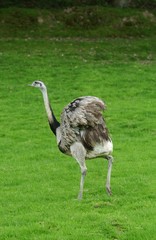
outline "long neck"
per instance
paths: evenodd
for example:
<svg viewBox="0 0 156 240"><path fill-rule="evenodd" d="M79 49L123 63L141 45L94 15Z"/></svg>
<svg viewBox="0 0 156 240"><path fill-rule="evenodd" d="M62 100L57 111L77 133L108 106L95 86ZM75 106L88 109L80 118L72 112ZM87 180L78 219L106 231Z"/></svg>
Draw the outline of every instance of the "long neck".
<svg viewBox="0 0 156 240"><path fill-rule="evenodd" d="M56 135L56 130L60 125L60 124L57 120L50 105L48 97L47 90L45 87L44 89L40 90L42 91L44 103L46 111L47 114L50 127L54 134Z"/></svg>

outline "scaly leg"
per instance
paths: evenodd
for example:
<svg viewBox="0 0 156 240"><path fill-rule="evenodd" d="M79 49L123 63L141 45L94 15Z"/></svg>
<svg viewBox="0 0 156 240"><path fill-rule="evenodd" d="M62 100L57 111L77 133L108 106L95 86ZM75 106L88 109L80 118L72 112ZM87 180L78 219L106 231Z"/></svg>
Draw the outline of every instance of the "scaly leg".
<svg viewBox="0 0 156 240"><path fill-rule="evenodd" d="M77 142L73 144L70 148L72 156L76 159L80 166L81 170L81 176L80 185L80 189L78 197L79 200L81 200L83 196L83 191L85 178L87 170L85 163L85 159L86 151L82 144L78 142Z"/></svg>
<svg viewBox="0 0 156 240"><path fill-rule="evenodd" d="M78 195L78 199L81 200L83 198L83 194L84 182L87 170L86 166L82 171L82 167L81 170L81 175L80 186L80 190Z"/></svg>
<svg viewBox="0 0 156 240"><path fill-rule="evenodd" d="M112 168L113 158L112 156L107 156L108 164L108 170L107 174L106 189L107 192L110 196L112 194L110 185L111 175Z"/></svg>

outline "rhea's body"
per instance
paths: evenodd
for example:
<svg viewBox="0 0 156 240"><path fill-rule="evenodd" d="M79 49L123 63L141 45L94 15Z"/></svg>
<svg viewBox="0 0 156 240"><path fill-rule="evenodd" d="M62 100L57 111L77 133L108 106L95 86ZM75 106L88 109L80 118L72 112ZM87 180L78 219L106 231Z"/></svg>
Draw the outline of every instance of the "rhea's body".
<svg viewBox="0 0 156 240"><path fill-rule="evenodd" d="M107 140L103 140L99 143L96 143L96 144L93 148L92 150L87 149L86 152L85 158L86 160L100 157L104 157L107 158L107 156L111 155L113 151L113 144L111 139ZM63 153L68 155L71 156L71 153L70 148L66 150L66 152L63 151L63 148L62 150L60 144L61 142L59 137L58 140L58 146L61 152L63 152ZM60 130L60 128L58 128L57 131L57 135L61 136L60 133L58 133ZM82 132L84 131L80 132L80 135L84 133Z"/></svg>
<svg viewBox="0 0 156 240"><path fill-rule="evenodd" d="M104 102L100 99L96 97L92 96L88 96L80 97L74 100L66 106L63 110L61 115L61 119L60 124L57 120L50 105L47 92L47 89L43 82L39 81L35 81L30 85L40 89L42 93L45 107L47 114L50 127L53 132L56 136L58 146L59 150L63 153L71 156L75 158L79 164L81 169L81 176L79 198L80 199L82 198L84 181L87 170L85 162L86 159L90 159L100 157L106 158L108 161L108 169L106 185L107 192L111 195L110 183L112 164L113 159L112 154L113 148L113 144L108 132L102 113L105 108Z"/></svg>

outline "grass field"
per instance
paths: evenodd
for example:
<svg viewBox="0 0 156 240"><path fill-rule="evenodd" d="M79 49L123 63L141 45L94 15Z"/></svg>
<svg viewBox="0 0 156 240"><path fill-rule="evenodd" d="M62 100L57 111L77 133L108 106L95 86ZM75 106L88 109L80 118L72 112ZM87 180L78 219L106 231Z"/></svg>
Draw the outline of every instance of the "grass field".
<svg viewBox="0 0 156 240"><path fill-rule="evenodd" d="M124 39L118 38L100 39L31 39L27 38L9 39L1 38L0 43L0 109L1 113L0 150L1 154L0 168L0 239L5 240L89 240L145 240L154 239L156 234L155 227L156 222L155 189L155 158L156 128L155 118L156 114L156 106L155 55L156 49L154 37ZM107 110L104 115L114 143L114 162L112 174L112 196L108 197L105 191L105 184L107 169L107 162L102 159L98 159L87 162L88 173L85 184L84 198L81 202L77 200L77 196L79 188L80 172L78 164L71 158L60 153L57 148L55 138L49 130L41 94L37 89L30 88L26 85L37 79L42 79L46 84L49 90L49 96L55 113L58 119L64 106L74 98L85 95L94 95L100 97L106 102Z"/></svg>

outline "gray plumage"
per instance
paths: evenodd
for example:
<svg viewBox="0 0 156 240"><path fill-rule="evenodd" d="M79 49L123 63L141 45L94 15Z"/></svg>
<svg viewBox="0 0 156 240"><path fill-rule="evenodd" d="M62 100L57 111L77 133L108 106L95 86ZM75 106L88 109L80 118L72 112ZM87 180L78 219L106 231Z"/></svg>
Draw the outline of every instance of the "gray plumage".
<svg viewBox="0 0 156 240"><path fill-rule="evenodd" d="M97 143L100 143L103 139L107 140L109 139L108 134L107 128L106 128L104 120L102 116L102 112L101 111L105 109L105 106L103 102L99 98L91 96L85 96L77 99L76 99L65 107L61 115L61 122L60 129L62 138L59 146L62 150L62 151L66 152L70 151L70 147L74 142L78 141L82 143L88 151L93 149Z"/></svg>
<svg viewBox="0 0 156 240"><path fill-rule="evenodd" d="M40 88L41 92L42 92L46 111L47 113L50 126L57 139L57 143L60 151L75 158L79 164L81 169L81 177L80 186L79 199L82 199L83 191L84 180L87 170L85 160L98 157L103 157L107 159L109 163L108 165L108 169L106 185L107 192L111 195L110 182L112 165L113 157L112 158L113 145L110 137L108 133L104 119L101 112L105 109L105 105L103 101L96 97L92 96L88 96L80 97L74 100L65 107L61 115L61 122L59 123L56 119L53 112L48 99L47 89L43 82L39 81L36 81L31 84L31 86Z"/></svg>

